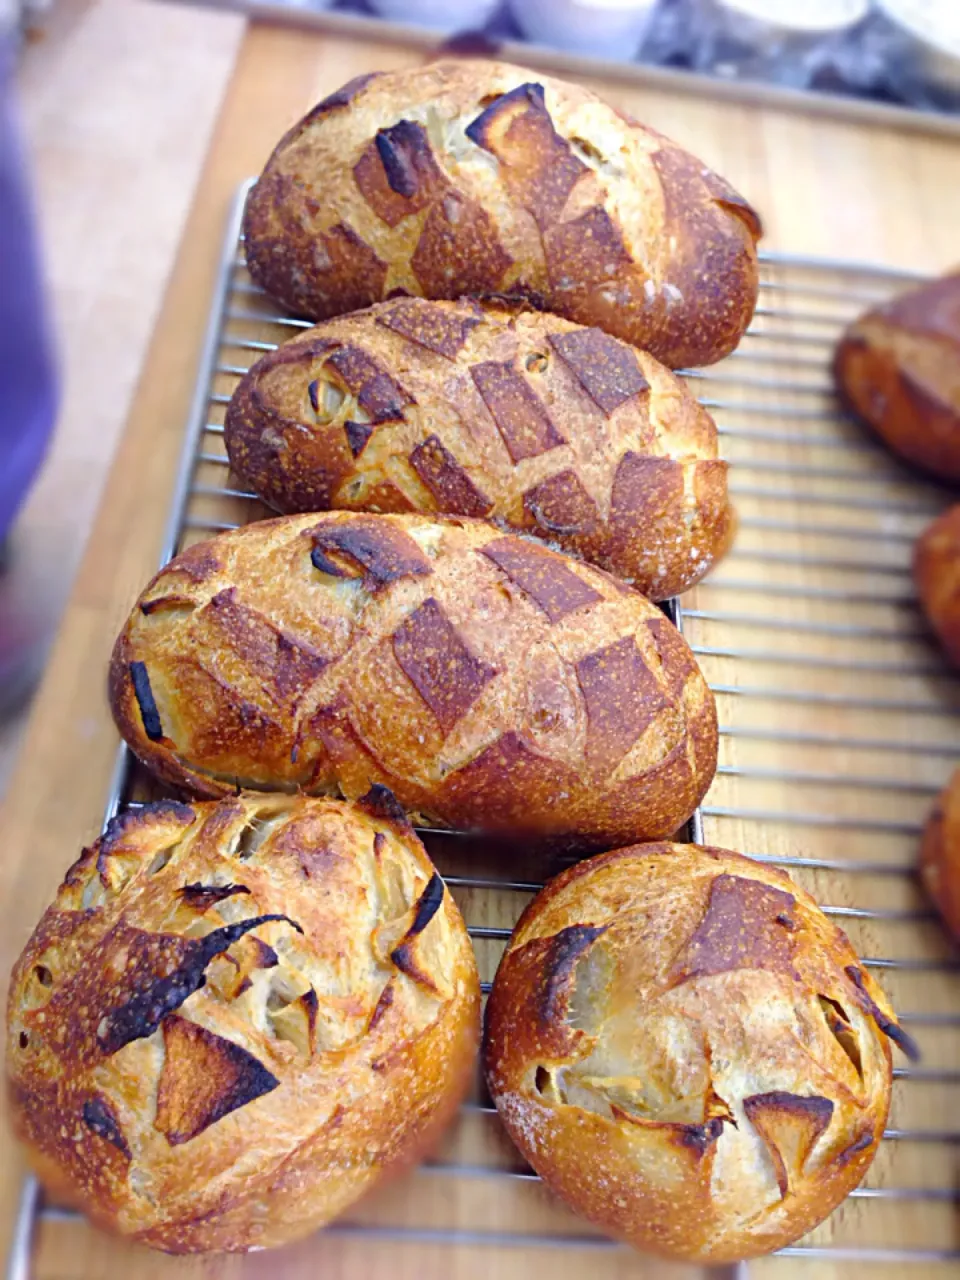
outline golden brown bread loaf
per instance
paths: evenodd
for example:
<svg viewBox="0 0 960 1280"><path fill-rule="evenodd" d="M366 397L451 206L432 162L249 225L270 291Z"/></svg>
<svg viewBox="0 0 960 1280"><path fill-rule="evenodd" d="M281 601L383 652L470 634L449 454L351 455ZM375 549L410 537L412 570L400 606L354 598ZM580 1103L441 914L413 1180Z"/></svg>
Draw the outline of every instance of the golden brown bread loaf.
<svg viewBox="0 0 960 1280"><path fill-rule="evenodd" d="M860 418L869 424L895 453L944 480L960 481L960 272L921 285L866 313L845 331L835 355L834 370L840 396Z"/></svg>
<svg viewBox="0 0 960 1280"><path fill-rule="evenodd" d="M374 793L357 807L335 800L249 795L191 806L164 801L116 819L70 870L14 968L7 1015L7 1075L14 1124L43 1179L105 1227L170 1252L241 1251L280 1244L310 1232L342 1211L390 1171L419 1157L448 1121L469 1082L479 1026L479 986L472 949L458 909L390 795Z"/></svg>
<svg viewBox="0 0 960 1280"><path fill-rule="evenodd" d="M936 802L925 827L921 844L920 871L924 887L953 937L960 941L960 768L953 775Z"/></svg>
<svg viewBox="0 0 960 1280"><path fill-rule="evenodd" d="M859 962L846 937L785 874L724 850L658 843L618 850L576 865L552 881L527 907L504 954L488 1004L484 1052L489 1088L510 1136L546 1183L579 1213L644 1250L709 1263L737 1260L781 1247L821 1221L862 1178L882 1136L890 1100L891 1066L888 1036L915 1055L882 992Z"/></svg>
<svg viewBox="0 0 960 1280"><path fill-rule="evenodd" d="M291 310L318 319L330 318L398 294L453 299L465 294L511 294L583 324L595 325L651 352L670 367L715 362L737 346L756 305L758 216L730 185L674 144L584 89L523 68L486 61L448 61L417 68L357 77L325 99L282 138L248 200L245 221L246 255L252 277Z"/></svg>
<svg viewBox="0 0 960 1280"><path fill-rule="evenodd" d="M952 507L936 519L924 530L914 549L913 572L923 610L945 652L956 665L960 666L960 504Z"/></svg>
<svg viewBox="0 0 960 1280"><path fill-rule="evenodd" d="M676 831L700 801L716 770L717 726L714 700L686 644L654 604L610 576L480 520L334 513L279 518L220 535L176 558L146 588L114 647L110 686L114 716L129 745L161 778L204 795L228 794L237 785L361 796L374 781L389 785L403 805L454 826L556 837L585 846Z"/></svg>
<svg viewBox="0 0 960 1280"><path fill-rule="evenodd" d="M225 436L232 467L279 511L351 510L441 512L486 518L532 533L627 580L653 599L665 599L700 581L732 540L735 517L727 499L726 463L718 460L715 424L680 381L654 359L604 333L544 314L463 300L456 302L397 299L323 324L263 357L240 383L227 410Z"/></svg>

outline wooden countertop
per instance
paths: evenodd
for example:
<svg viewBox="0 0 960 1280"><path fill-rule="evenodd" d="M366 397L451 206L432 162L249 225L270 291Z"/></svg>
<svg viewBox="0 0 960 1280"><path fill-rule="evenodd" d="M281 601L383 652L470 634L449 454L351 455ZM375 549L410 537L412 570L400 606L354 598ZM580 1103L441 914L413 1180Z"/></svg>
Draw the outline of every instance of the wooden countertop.
<svg viewBox="0 0 960 1280"><path fill-rule="evenodd" d="M104 695L106 664L115 635L134 597L156 564L212 292L226 213L239 181L258 171L278 138L312 103L357 73L420 62L421 50L254 25L242 44L123 440L4 806L5 851L0 870L0 972L5 974L80 845L97 835L117 742ZM767 247L798 253L855 258L920 271L940 271L959 257L956 192L960 191L960 140L848 123L613 83L595 88L687 147L731 180L764 215ZM130 1250L78 1225L44 1233L35 1252L37 1277L156 1276L315 1276L320 1255L325 1275L413 1277L502 1275L512 1277L537 1264L528 1253L490 1255L483 1250L399 1247L344 1238L326 1241L321 1256L310 1243L269 1258L179 1262ZM606 1276L659 1274L661 1267L627 1256L551 1255L545 1263L559 1279L589 1266ZM0 1258L8 1252L20 1183L20 1164L5 1139L0 1170ZM806 1263L797 1277L813 1274Z"/></svg>

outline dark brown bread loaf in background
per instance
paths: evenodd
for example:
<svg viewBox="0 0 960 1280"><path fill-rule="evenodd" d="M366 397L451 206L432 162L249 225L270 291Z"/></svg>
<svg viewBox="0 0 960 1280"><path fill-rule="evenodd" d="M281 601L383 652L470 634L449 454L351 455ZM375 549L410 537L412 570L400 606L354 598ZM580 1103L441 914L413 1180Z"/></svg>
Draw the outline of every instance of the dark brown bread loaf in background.
<svg viewBox="0 0 960 1280"><path fill-rule="evenodd" d="M920 873L924 887L948 929L955 939L960 941L960 770L957 770L937 800L925 827L921 844Z"/></svg>
<svg viewBox="0 0 960 1280"><path fill-rule="evenodd" d="M115 644L110 684L113 715L130 746L163 780L203 795L222 795L242 786L360 796L376 781L392 788L401 804L453 826L557 838L576 846L601 848L628 838L672 833L688 818L715 775L718 727L714 700L686 644L657 607L607 574L478 520L333 513L273 519L220 535L174 559L147 587Z"/></svg>
<svg viewBox="0 0 960 1280"><path fill-rule="evenodd" d="M733 535L734 513L727 500L726 463L718 459L715 424L679 379L650 356L601 332L533 311L479 303L398 299L322 324L262 358L238 386L226 415L225 440L233 468L272 506L287 512L333 508L484 516L534 534L627 580L652 599L665 599L695 584L725 551Z"/></svg>
<svg viewBox="0 0 960 1280"><path fill-rule="evenodd" d="M622 849L582 862L547 884L522 915L502 960L486 1010L485 1063L489 1088L509 1134L545 1182L576 1211L643 1250L708 1264L733 1261L780 1248L815 1226L860 1182L880 1143L890 1103L891 1061L888 1037L915 1055L883 993L858 960L846 937L784 873L719 849L661 844Z"/></svg>
<svg viewBox="0 0 960 1280"><path fill-rule="evenodd" d="M290 310L321 320L400 294L447 299L469 294L511 294L580 323L597 326L648 351L670 367L712 363L736 347L752 315L757 295L757 215L732 187L688 153L582 88L519 67L483 61L448 61L413 69L358 77L320 103L281 140L248 200L245 223L247 261L253 278Z"/></svg>
<svg viewBox="0 0 960 1280"><path fill-rule="evenodd" d="M952 507L935 520L924 530L914 549L913 572L923 610L943 649L954 664L960 666L960 504Z"/></svg>
<svg viewBox="0 0 960 1280"><path fill-rule="evenodd" d="M900 456L945 481L960 482L960 272L923 284L866 313L845 332L835 354L834 371L840 398Z"/></svg>
<svg viewBox="0 0 960 1280"><path fill-rule="evenodd" d="M171 1252L246 1251L300 1238L341 1212L387 1174L425 1153L452 1115L471 1079L479 1025L479 985L473 951L460 914L413 832L387 797L375 793L357 807L335 800L256 795L192 805L164 801L118 818L70 870L14 968L7 1012L6 1069L13 1124L45 1184L111 1230Z"/></svg>

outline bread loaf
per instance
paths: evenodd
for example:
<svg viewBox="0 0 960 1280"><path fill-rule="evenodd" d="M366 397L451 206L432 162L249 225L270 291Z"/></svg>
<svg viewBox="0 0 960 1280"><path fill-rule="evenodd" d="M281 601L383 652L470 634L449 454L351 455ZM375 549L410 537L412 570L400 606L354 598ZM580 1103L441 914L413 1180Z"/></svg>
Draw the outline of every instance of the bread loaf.
<svg viewBox="0 0 960 1280"><path fill-rule="evenodd" d="M863 1177L882 1135L890 1101L891 1063L888 1037L915 1054L885 998L842 934L785 874L724 850L658 843L618 850L578 864L552 881L526 908L506 949L487 1006L485 1060L489 1088L508 1133L548 1186L584 1216L641 1249L707 1264L733 1261L782 1247L820 1222Z"/></svg>
<svg viewBox="0 0 960 1280"><path fill-rule="evenodd" d="M670 367L715 362L735 348L753 313L757 290L758 217L730 185L680 148L582 88L518 67L484 61L448 62L356 78L322 101L281 140L248 200L244 226L247 260L252 277L289 309L322 320L396 295L453 298L466 294L510 294L586 325L595 325L648 351Z"/></svg>
<svg viewBox="0 0 960 1280"><path fill-rule="evenodd" d="M550 315L475 303L396 299L321 325L262 358L239 384L226 414L225 439L232 466L266 501L281 511L312 511L329 508L484 516L547 540L622 577L652 599L665 599L697 583L724 552L733 535L734 516L727 499L726 463L717 459L716 426L681 382L654 359L596 329L586 329Z"/></svg>
<svg viewBox="0 0 960 1280"><path fill-rule="evenodd" d="M141 596L114 649L110 686L114 716L129 745L162 779L204 795L221 795L241 786L362 795L374 781L389 785L403 805L452 826L554 837L593 848L629 836L672 833L688 818L713 778L718 730L714 700L682 638L654 605L610 576L476 520L334 513L283 518L247 526L193 547L157 575Z"/></svg>
<svg viewBox="0 0 960 1280"><path fill-rule="evenodd" d="M960 481L960 272L918 286L865 314L846 330L836 352L834 368L838 391L851 410L877 432L884 442L904 459L944 480Z"/></svg>
<svg viewBox="0 0 960 1280"><path fill-rule="evenodd" d="M178 1253L262 1248L303 1236L337 1215L389 1172L422 1155L453 1113L470 1080L479 1022L479 986L473 954L459 911L392 798L381 788L356 807L336 800L242 795L214 804L160 802L116 819L72 867L14 967L8 1005L6 1065L13 1123L45 1183L105 1227L162 1250Z"/></svg>
<svg viewBox="0 0 960 1280"><path fill-rule="evenodd" d="M924 888L949 931L955 939L960 940L960 770L956 770L938 799L926 824L921 845L920 872Z"/></svg>
<svg viewBox="0 0 960 1280"><path fill-rule="evenodd" d="M936 519L924 530L914 549L913 572L923 610L944 651L955 665L960 666L960 504L952 507Z"/></svg>

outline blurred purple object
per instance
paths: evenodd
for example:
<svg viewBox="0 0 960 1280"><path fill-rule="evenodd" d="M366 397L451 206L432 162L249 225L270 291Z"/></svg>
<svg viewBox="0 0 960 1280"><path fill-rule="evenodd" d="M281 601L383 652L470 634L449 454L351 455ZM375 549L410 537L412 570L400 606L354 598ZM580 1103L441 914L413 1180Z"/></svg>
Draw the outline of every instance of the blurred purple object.
<svg viewBox="0 0 960 1280"><path fill-rule="evenodd" d="M57 405L56 366L47 322L37 237L13 95L14 45L0 34L0 546L4 542L43 460L53 429Z"/></svg>

